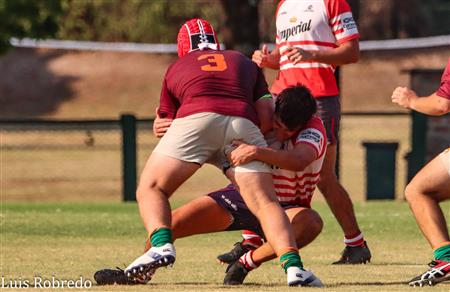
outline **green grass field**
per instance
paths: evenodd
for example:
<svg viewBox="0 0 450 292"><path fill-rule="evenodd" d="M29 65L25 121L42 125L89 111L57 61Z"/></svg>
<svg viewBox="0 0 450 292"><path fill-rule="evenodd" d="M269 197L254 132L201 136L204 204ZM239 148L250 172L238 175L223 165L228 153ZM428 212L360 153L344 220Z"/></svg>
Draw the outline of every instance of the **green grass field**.
<svg viewBox="0 0 450 292"><path fill-rule="evenodd" d="M7 279L31 279L37 275L45 278L72 279L87 278L92 280L93 273L98 269L106 267L125 266L142 252L145 233L139 218L136 204L112 203L21 203L3 203L1 213L1 274ZM372 263L358 266L331 266L331 262L337 259L343 245L341 231L326 205L317 201L314 206L322 216L325 223L324 230L317 240L300 252L306 268L314 270L326 286L325 291L412 291L404 282L426 269L426 265L431 258L431 251L417 227L406 203L397 201L361 203L355 205L357 216L373 254ZM266 263L248 276L243 287L233 288L222 286L225 267L218 264L215 259L218 253L228 250L234 242L240 240L238 232L221 233L197 236L176 241L177 261L173 268L158 270L151 283L145 286L93 286L90 290L101 291L169 291L276 291L293 290L286 287L284 274L276 261ZM450 283L437 285L432 291L450 291ZM442 206L446 215L450 218L450 204L445 202ZM177 206L180 202L174 201L172 206Z"/></svg>

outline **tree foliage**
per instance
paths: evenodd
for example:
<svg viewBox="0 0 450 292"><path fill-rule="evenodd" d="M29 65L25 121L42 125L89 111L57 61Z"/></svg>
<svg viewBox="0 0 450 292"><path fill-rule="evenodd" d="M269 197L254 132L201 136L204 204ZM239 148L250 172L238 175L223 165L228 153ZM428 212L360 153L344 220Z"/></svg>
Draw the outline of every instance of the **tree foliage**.
<svg viewBox="0 0 450 292"><path fill-rule="evenodd" d="M357 16L359 16L358 23L361 31L362 39L366 40L381 39L406 38L422 37L436 35L450 34L450 1L446 0L429 0L425 1L421 0L348 0L353 9L358 9Z"/></svg>
<svg viewBox="0 0 450 292"><path fill-rule="evenodd" d="M9 46L9 40L11 37L24 38L22 37L41 38L50 37L55 35L58 28L59 16L62 11L61 6L59 1L51 0L41 0L37 1L23 0L0 0L0 53L6 51Z"/></svg>
<svg viewBox="0 0 450 292"><path fill-rule="evenodd" d="M201 17L209 20L218 32L220 40L226 43L228 48L235 48L248 54L257 47L259 42L273 42L275 34L274 13L278 0L71 0L0 0L0 52L5 50L11 37L51 38L78 40L121 42L167 43L173 43L176 39L177 32L182 23L193 17ZM450 0L347 0L352 7L359 24L363 39L377 39L415 37L450 33Z"/></svg>
<svg viewBox="0 0 450 292"><path fill-rule="evenodd" d="M259 47L260 40L259 33L259 13L258 9L260 0L221 0L225 16L224 28L225 26L224 41L227 48L236 49L242 52L248 56L252 55L253 51Z"/></svg>
<svg viewBox="0 0 450 292"><path fill-rule="evenodd" d="M119 0L115 1L105 0L62 0L63 18L57 38L78 40L115 41L157 43L171 43L175 42L178 31L181 25L187 20L194 17L202 17L209 20L217 29L219 22L220 4L215 1L205 1L179 0L175 1L159 0Z"/></svg>

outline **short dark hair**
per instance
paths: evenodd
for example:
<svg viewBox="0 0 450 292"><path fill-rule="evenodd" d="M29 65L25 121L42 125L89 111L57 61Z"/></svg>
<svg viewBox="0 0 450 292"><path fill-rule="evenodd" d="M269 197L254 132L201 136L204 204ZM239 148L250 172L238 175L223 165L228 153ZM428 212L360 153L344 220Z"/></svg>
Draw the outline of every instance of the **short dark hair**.
<svg viewBox="0 0 450 292"><path fill-rule="evenodd" d="M293 130L301 126L304 126L310 120L317 110L317 104L309 89L302 85L296 85L285 89L277 96L275 106L275 114L288 129Z"/></svg>

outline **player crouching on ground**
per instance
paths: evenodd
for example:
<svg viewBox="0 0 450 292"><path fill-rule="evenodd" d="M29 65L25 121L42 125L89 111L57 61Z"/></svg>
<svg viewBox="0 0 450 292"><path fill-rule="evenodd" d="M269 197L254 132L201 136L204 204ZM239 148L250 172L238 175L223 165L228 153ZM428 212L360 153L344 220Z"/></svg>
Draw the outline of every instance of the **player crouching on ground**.
<svg viewBox="0 0 450 292"><path fill-rule="evenodd" d="M271 147L259 147L243 143L239 141L234 142L235 149L229 154L230 162L234 165L239 165L254 160L260 160L272 165L272 171L277 197L292 225L298 247L301 248L312 242L322 230L323 223L318 213L311 209L310 202L318 181L326 148L326 139L325 130L321 120L314 116L316 109L316 104L308 89L302 86L298 86L285 89L278 97L275 105L274 130L274 141L270 142ZM200 234L230 230L250 230L263 237L264 233L257 219L249 210L235 186L231 185L223 189L211 193L206 196L194 200L172 212L172 226L174 239ZM264 262L277 257L270 245L266 243L257 249L244 254L240 259L228 267L224 281L226 285L241 285L249 272ZM97 272L94 276L98 284L137 284L137 281L128 281L122 270L110 270L106 269ZM288 279L288 284L293 285L314 286L322 286L322 282L311 273L301 268L303 280L299 283L297 279ZM160 128L164 133L171 121L166 119L156 119L155 132L157 136L161 136ZM153 275L149 275L140 282L146 283ZM287 271L290 267L286 265L282 267ZM147 242L146 251L151 247Z"/></svg>
<svg viewBox="0 0 450 292"><path fill-rule="evenodd" d="M302 86L286 88L277 98L276 102L274 122L274 132L277 141L282 141L280 148L264 148L237 142L238 147L230 154L230 161L234 166L257 159L272 165L272 170L276 194L280 203L291 221L299 248L304 247L315 239L321 231L323 224L318 214L311 209L311 199L319 179L327 144L325 129L320 118L314 116L316 109L316 102L308 90ZM254 250L249 250L235 262L230 264L227 270L224 284L234 285L242 284L248 272L256 268L262 263L277 258L269 244L266 243ZM262 233L250 228L244 228L261 236Z"/></svg>

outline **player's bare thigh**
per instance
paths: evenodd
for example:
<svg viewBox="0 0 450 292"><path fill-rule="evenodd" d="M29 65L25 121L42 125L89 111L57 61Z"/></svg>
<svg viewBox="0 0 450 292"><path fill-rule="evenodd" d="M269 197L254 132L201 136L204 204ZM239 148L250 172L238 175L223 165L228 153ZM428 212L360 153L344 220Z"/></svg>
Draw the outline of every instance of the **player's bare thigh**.
<svg viewBox="0 0 450 292"><path fill-rule="evenodd" d="M178 187L201 167L198 163L187 162L174 158L165 155L157 152L153 152L147 161L140 178L138 189L138 193L142 190L148 188L157 188L167 195L168 197L175 192Z"/></svg>
<svg viewBox="0 0 450 292"><path fill-rule="evenodd" d="M424 193L431 197L439 202L450 198L450 175L443 162L441 156L437 156L420 170L409 184L406 191L407 196L415 195L413 194L418 193Z"/></svg>

